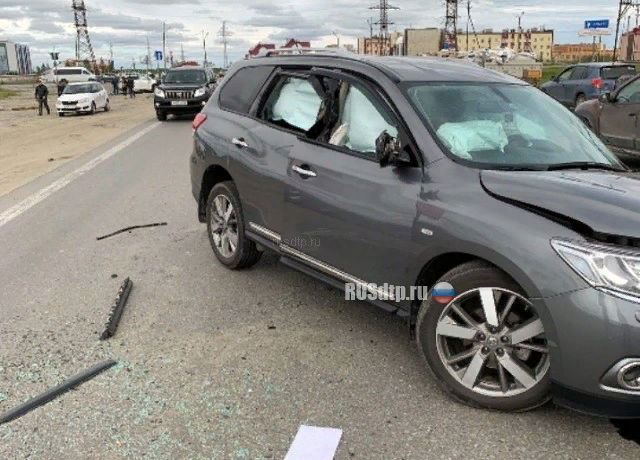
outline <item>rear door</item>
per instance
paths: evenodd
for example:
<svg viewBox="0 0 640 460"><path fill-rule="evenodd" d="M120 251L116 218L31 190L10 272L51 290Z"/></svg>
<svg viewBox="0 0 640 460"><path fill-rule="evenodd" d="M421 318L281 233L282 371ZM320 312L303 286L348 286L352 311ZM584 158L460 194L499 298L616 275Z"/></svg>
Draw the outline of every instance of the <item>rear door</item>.
<svg viewBox="0 0 640 460"><path fill-rule="evenodd" d="M588 89L584 85L587 78L590 72L586 66L575 66L573 69L569 77L563 82L564 92L564 97L563 101L567 106L571 106L575 105L578 94L583 94L586 99Z"/></svg>
<svg viewBox="0 0 640 460"><path fill-rule="evenodd" d="M634 80L619 91L616 96L614 102L603 102L600 117L600 134L605 143L612 147L632 151L640 151L640 80Z"/></svg>
<svg viewBox="0 0 640 460"><path fill-rule="evenodd" d="M404 285L406 274L402 269L420 250L413 237L413 224L416 217L416 207L422 184L422 170L419 166L381 167L376 158L376 140L384 130L393 137L403 138L399 121L374 86L351 77L340 80L338 98L339 116L327 134L310 139L305 135L299 136L297 145L290 149L284 200L284 226L282 234L282 249L286 256L312 266L330 276L344 281L374 283L385 292L384 283L391 285ZM316 106L300 108L298 112L311 114ZM282 117L290 116L284 111Z"/></svg>
<svg viewBox="0 0 640 460"><path fill-rule="evenodd" d="M255 119L251 110L264 85L274 70L274 66L242 67L229 77L218 93L218 104L221 110L213 112L207 112L209 117L204 125L209 147L214 149L217 156L226 156L229 164L223 165L229 172L235 182L241 200L247 229L252 232L250 224L268 229L273 232L280 232L282 223L281 207L286 176L287 156L286 145L290 142L282 135L269 140L269 127Z"/></svg>

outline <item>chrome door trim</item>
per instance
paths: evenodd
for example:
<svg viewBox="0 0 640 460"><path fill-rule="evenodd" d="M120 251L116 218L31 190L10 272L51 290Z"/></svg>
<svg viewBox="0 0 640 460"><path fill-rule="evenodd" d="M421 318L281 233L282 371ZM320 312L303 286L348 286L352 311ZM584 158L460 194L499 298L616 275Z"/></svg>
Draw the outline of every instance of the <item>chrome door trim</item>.
<svg viewBox="0 0 640 460"><path fill-rule="evenodd" d="M304 169L296 165L294 165L293 167L292 165L292 170L300 175L308 177L316 177L317 175L314 171L310 170Z"/></svg>
<svg viewBox="0 0 640 460"><path fill-rule="evenodd" d="M383 299L395 300L392 294L382 288L373 289L368 283L351 275L327 264L304 253L284 244L280 244L280 248L282 252L303 261L319 270L329 274L345 282L353 283L361 287Z"/></svg>
<svg viewBox="0 0 640 460"><path fill-rule="evenodd" d="M280 245L281 240L281 236L279 234L259 225L249 221L249 227L254 231L265 237L274 243Z"/></svg>
<svg viewBox="0 0 640 460"><path fill-rule="evenodd" d="M375 289L366 282L354 276L349 274L289 246L285 244L281 243L281 236L277 233L253 222L249 222L249 228L264 237L275 243L284 254L291 256L309 265L346 283L353 283L364 288L369 292L376 295L380 299L384 299L395 300L394 295L381 287Z"/></svg>

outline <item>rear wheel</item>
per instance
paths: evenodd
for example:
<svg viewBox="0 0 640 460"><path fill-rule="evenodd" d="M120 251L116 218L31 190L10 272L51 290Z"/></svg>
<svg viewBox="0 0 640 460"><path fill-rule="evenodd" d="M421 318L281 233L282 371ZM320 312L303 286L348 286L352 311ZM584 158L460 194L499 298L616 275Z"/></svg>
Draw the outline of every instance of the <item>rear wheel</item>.
<svg viewBox="0 0 640 460"><path fill-rule="evenodd" d="M583 94L578 94L576 98L575 103L576 107L582 103L586 101L586 96Z"/></svg>
<svg viewBox="0 0 640 460"><path fill-rule="evenodd" d="M231 181L227 181L216 184L211 191L208 198L206 212L208 234L213 251L217 258L222 264L231 269L238 269L249 268L259 261L262 254L257 248L256 244L245 236L245 224L240 201L235 184Z"/></svg>
<svg viewBox="0 0 640 460"><path fill-rule="evenodd" d="M156 111L156 115L158 120L160 121L164 121L167 119L167 115L166 112Z"/></svg>
<svg viewBox="0 0 640 460"><path fill-rule="evenodd" d="M107 99L104 106L104 111L107 112L110 110L109 101L109 99Z"/></svg>
<svg viewBox="0 0 640 460"><path fill-rule="evenodd" d="M507 274L485 262L471 262L453 269L441 278L422 305L417 321L417 337L419 349L429 368L437 378L441 387L456 399L468 405L503 411L525 411L542 405L550 399L549 352L542 321L520 287ZM448 283L455 293L453 299L433 296L439 283Z"/></svg>

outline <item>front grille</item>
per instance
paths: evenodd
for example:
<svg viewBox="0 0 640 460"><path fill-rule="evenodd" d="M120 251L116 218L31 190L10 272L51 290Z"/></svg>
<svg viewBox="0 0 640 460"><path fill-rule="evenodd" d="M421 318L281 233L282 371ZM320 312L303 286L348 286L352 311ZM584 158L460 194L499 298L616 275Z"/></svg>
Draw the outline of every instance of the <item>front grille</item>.
<svg viewBox="0 0 640 460"><path fill-rule="evenodd" d="M65 105L75 105L79 102L77 101L62 101L62 104Z"/></svg>
<svg viewBox="0 0 640 460"><path fill-rule="evenodd" d="M188 90L186 91L166 91L166 95L168 99L189 99L193 98L194 91Z"/></svg>

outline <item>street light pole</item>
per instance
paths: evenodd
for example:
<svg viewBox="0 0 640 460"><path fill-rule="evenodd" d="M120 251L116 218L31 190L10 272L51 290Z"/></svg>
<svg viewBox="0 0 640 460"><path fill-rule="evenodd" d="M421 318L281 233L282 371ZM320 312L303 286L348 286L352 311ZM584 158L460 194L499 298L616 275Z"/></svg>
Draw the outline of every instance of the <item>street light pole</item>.
<svg viewBox="0 0 640 460"><path fill-rule="evenodd" d="M204 61L204 67L208 66L207 65L207 60L206 41L207 36L208 38L209 32L205 32L203 29L202 33L203 39Z"/></svg>

